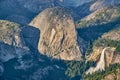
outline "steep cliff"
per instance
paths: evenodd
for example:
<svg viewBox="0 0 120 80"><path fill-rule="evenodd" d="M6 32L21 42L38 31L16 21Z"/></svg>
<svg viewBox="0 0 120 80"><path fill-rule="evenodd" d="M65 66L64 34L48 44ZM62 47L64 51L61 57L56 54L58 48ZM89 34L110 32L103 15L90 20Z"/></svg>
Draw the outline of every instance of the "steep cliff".
<svg viewBox="0 0 120 80"><path fill-rule="evenodd" d="M53 8L49 8L45 10L36 17L33 20L33 21L29 24L36 27L40 29L41 32L40 37L38 48L40 52L47 55L48 56L53 57L58 59L71 60L81 60L81 58L83 50L83 46L79 44L83 44L81 38L78 38L77 33L75 29L75 27L74 22L71 16L65 9L57 7ZM81 40L78 40L79 39Z"/></svg>

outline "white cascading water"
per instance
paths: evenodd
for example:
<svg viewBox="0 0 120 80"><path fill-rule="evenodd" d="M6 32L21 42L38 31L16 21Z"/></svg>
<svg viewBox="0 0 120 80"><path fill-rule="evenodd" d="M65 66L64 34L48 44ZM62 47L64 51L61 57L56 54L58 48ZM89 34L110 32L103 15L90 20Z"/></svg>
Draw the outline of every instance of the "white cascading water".
<svg viewBox="0 0 120 80"><path fill-rule="evenodd" d="M107 47L103 49L100 59L95 69L96 71L100 70L102 70L100 71L105 70L105 50L111 47Z"/></svg>
<svg viewBox="0 0 120 80"><path fill-rule="evenodd" d="M104 48L102 52L98 63L96 67L91 67L86 73L86 74L90 73L91 74L96 71L101 70L99 71L105 70L105 50L111 47L107 47L105 48Z"/></svg>

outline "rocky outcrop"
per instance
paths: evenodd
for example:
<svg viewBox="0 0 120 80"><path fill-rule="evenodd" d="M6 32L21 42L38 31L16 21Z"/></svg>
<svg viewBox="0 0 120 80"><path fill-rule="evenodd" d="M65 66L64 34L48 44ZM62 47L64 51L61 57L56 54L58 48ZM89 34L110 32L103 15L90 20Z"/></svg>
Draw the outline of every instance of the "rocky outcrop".
<svg viewBox="0 0 120 80"><path fill-rule="evenodd" d="M20 33L21 32L20 25L16 23L11 22L3 20L0 20L0 35L1 33L0 37L0 41L6 43L6 44L18 47L23 47L25 44L23 39Z"/></svg>
<svg viewBox="0 0 120 80"><path fill-rule="evenodd" d="M0 60L3 62L5 62L16 57L19 58L24 55L28 53L28 54L31 53L30 49L34 49L34 50L36 49L38 44L39 36L40 33L38 29L33 27L27 26L22 27L18 24L13 22L11 22L4 20L0 20L0 35L1 33L0 38Z"/></svg>
<svg viewBox="0 0 120 80"><path fill-rule="evenodd" d="M41 33L40 36L39 45L38 43L38 48L40 52L47 55L48 56L59 59L68 60L81 60L82 52L81 54L82 49L81 47L82 45L79 46L78 42L77 31L76 33L74 22L71 16L65 9L57 7L53 8L49 8L40 13L37 17L36 16L30 24L31 25L36 27L40 29Z"/></svg>

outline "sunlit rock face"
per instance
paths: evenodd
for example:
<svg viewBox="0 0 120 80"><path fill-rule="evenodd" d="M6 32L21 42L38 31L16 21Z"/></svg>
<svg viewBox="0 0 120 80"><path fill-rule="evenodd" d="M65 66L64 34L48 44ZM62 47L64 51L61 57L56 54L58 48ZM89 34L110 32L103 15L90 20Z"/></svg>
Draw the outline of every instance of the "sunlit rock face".
<svg viewBox="0 0 120 80"><path fill-rule="evenodd" d="M40 33L40 38L38 46L39 51L42 53L47 55L47 56L59 59L68 60L81 60L81 51L83 50L79 48L82 48L78 44L77 38L78 39L76 30L75 29L74 21L73 20L71 16L65 9L57 7L53 8L49 8L40 13L37 17L36 16L30 24L31 25L36 27L40 29L41 35Z"/></svg>
<svg viewBox="0 0 120 80"><path fill-rule="evenodd" d="M0 35L1 33L0 37L0 41L6 43L6 44L18 47L23 47L25 45L24 40L23 40L21 35L20 32L21 32L20 25L16 23L3 20L0 20Z"/></svg>

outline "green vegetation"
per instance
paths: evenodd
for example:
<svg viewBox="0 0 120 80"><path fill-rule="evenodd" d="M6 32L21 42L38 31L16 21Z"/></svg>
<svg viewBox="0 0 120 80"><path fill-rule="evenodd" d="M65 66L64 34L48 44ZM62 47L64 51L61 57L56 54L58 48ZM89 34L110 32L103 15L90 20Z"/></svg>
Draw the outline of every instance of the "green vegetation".
<svg viewBox="0 0 120 80"><path fill-rule="evenodd" d="M88 45L86 51L86 55L88 55L93 51L92 46L92 44L89 40Z"/></svg>
<svg viewBox="0 0 120 80"><path fill-rule="evenodd" d="M94 45L98 47L101 46L116 47L115 48L117 49L114 51L119 52L120 52L120 41L116 41L108 39L102 39L102 38L94 42Z"/></svg>
<svg viewBox="0 0 120 80"><path fill-rule="evenodd" d="M76 23L79 28L83 28L88 27L93 24L94 24L94 19L88 20L84 19L79 22L76 22Z"/></svg>
<svg viewBox="0 0 120 80"><path fill-rule="evenodd" d="M76 61L68 61L70 62L66 62L67 66L67 69L65 73L66 75L72 78L76 76L81 76L90 66L94 66L96 64L92 61L87 62L87 63L83 61L84 62Z"/></svg>
<svg viewBox="0 0 120 80"><path fill-rule="evenodd" d="M14 26L8 26L8 29L12 29L16 27Z"/></svg>
<svg viewBox="0 0 120 80"><path fill-rule="evenodd" d="M116 70L120 68L120 64L112 64L114 65L110 65L110 67L107 67L106 70L101 72L101 71L96 72L92 74L88 74L88 75L83 74L82 78L84 79L82 80L98 80L105 79L103 78L109 74L114 73L116 73Z"/></svg>

